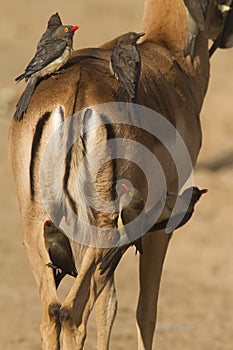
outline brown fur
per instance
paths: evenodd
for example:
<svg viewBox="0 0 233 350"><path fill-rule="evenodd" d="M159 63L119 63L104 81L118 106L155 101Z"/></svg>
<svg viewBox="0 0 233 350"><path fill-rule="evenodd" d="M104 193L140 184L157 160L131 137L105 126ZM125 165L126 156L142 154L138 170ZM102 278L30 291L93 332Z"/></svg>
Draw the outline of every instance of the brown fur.
<svg viewBox="0 0 233 350"><path fill-rule="evenodd" d="M33 137L38 120L47 112L52 112L57 105L65 106L64 118L69 118L73 113L94 105L115 101L119 84L109 71L109 59L117 38L99 48L81 50L74 52L64 71L41 82L37 87L24 118L19 122L13 120L10 131L10 158L16 185L24 232L24 243L40 293L43 306L43 314L41 325L42 345L44 349L57 350L61 341L63 349L83 349L86 333L86 322L95 302L97 311L98 349L105 350L109 349L109 338L116 311L116 298L113 278L109 281L99 273L99 262L107 250L75 245L78 275L66 299L59 310L60 304L56 290L52 272L46 265L49 259L43 240L43 224L48 218L40 198L39 187L39 166L42 154L50 134L50 125L45 124L39 153L35 162L35 199L31 200L29 170ZM138 103L156 110L169 120L177 129L184 140L194 165L201 145L201 132L199 115L208 84L209 74L208 45L204 33L200 33L197 42L196 55L193 65L189 57L184 58L183 51L185 44L187 28L186 13L182 0L146 0L143 29L146 34L139 45L142 61L142 68L138 96ZM169 239L165 232L143 236L143 247L144 253L140 260L140 292L137 313L138 337L138 350L151 350L156 317L156 307L162 267ZM154 152L164 167L169 190L177 190L177 175L168 152L150 135L136 128L120 128L114 124L112 131L116 137L130 138L145 145ZM129 162L117 162L117 178L128 177L145 196L147 187L139 169ZM112 163L108 162L97 178L97 189L106 200L112 200L113 171ZM97 211L93 217L100 227L114 228L117 224L117 215L108 215ZM81 147L78 142L72 150L74 166L82 160ZM104 131L97 133L96 145L107 137ZM69 185L73 196L72 184L74 174L70 176ZM62 339L58 339L62 328ZM184 174L184 182L189 174ZM158 188L158 199L161 194Z"/></svg>

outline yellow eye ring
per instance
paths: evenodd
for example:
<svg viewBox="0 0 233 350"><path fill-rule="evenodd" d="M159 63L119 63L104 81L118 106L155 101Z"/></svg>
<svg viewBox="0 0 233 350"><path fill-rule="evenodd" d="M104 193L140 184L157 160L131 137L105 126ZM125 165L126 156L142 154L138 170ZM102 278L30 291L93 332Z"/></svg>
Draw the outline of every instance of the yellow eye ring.
<svg viewBox="0 0 233 350"><path fill-rule="evenodd" d="M65 30L64 31L67 33L69 30L67 27L63 29Z"/></svg>

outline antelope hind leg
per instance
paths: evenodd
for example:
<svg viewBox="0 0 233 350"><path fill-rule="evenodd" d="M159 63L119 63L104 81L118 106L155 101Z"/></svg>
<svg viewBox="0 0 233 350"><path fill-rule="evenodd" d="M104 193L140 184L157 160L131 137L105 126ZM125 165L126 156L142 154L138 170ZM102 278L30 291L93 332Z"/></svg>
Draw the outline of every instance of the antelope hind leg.
<svg viewBox="0 0 233 350"><path fill-rule="evenodd" d="M117 310L117 303L116 292L114 282L114 277L111 278L107 283L103 290L96 301L95 310L96 317L97 333L98 338L97 347L98 350L109 350L109 344L112 327L114 322Z"/></svg>
<svg viewBox="0 0 233 350"><path fill-rule="evenodd" d="M61 307L59 315L61 323L62 328L61 341L63 350L73 350L71 349L79 350L83 349L83 345L86 337L86 330L87 320L90 312L93 306L95 299L92 294L93 289L92 284L92 278L94 273L95 265L92 248L87 248L83 259L80 266L78 268L79 272L77 277L64 302Z"/></svg>
<svg viewBox="0 0 233 350"><path fill-rule="evenodd" d="M49 262L49 257L44 245L44 241L43 228L44 218L40 222L39 220L29 221L24 220L24 243L28 258L32 268L33 273L37 283L42 304L43 304L43 311L41 323L41 332L42 348L45 350L56 350L60 349L59 339L60 331L59 311L60 305L57 294L55 284L53 273L53 270L45 265Z"/></svg>
<svg viewBox="0 0 233 350"><path fill-rule="evenodd" d="M60 317L62 328L62 332L61 341L63 350L82 350L83 348L86 337L86 331L88 318L91 311L93 307L96 297L93 293L94 290L92 284L93 265L85 273L79 272L79 274L68 296L62 306L60 310Z"/></svg>
<svg viewBox="0 0 233 350"><path fill-rule="evenodd" d="M137 320L138 342L138 350L152 350L153 337L156 323L157 309L157 304L160 282L163 264L170 237L170 235L162 231L158 231L143 236L143 249L144 253L140 257L140 291L137 310Z"/></svg>
<svg viewBox="0 0 233 350"><path fill-rule="evenodd" d="M60 312L60 319L62 327L62 335L61 339L62 343L62 349L67 350L82 350L86 336L86 328L89 315L98 297L103 293L103 298L100 299L97 304L97 309L103 306L105 308L97 319L98 335L98 349L104 350L108 350L108 346L110 334L116 311L116 303L115 288L113 282L113 278L109 281L105 276L100 275L99 264L96 263L92 248L88 248L84 256L81 266L79 266L79 274L74 283L67 297L61 307ZM108 288L104 291L105 286Z"/></svg>

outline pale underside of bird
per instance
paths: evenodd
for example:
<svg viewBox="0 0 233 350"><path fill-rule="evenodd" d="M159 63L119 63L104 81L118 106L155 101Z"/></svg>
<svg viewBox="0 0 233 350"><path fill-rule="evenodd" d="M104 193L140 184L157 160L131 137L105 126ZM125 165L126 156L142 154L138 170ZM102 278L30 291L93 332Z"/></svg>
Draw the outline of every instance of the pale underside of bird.
<svg viewBox="0 0 233 350"><path fill-rule="evenodd" d="M170 192L168 192L164 201L162 201L162 212L156 222L154 218L157 212L161 206L161 202L157 203L155 207L151 209L149 213L145 213L144 220L139 222L141 222L142 226L139 230L141 230L142 235L135 240L133 239L134 233L127 229L124 231L129 243L123 244L120 241L120 245L110 249L103 259L100 268L102 274L107 273L107 277L110 277L113 273L125 251L134 243L137 252L138 251L143 255L143 249L141 240L141 236L146 233L153 232L165 229L167 233L171 233L176 229L187 223L193 215L195 205L202 195L208 191L206 189L200 190L196 187L192 187L187 189L180 195ZM124 199L120 209L119 215L123 223L127 228L127 224L137 218L137 216L144 210L144 201L139 191L135 189L130 191L125 187L126 192L125 196L131 196L131 201L126 208L121 208L124 204ZM136 227L138 228L138 222Z"/></svg>
<svg viewBox="0 0 233 350"><path fill-rule="evenodd" d="M14 118L18 120L22 118L27 109L36 86L41 79L56 72L64 66L69 59L72 49L73 36L75 31L80 27L77 26L63 25L58 14L56 14L50 17L46 31L42 36L37 46L36 54L26 67L25 72L15 79L18 82L25 78L27 85L17 104Z"/></svg>

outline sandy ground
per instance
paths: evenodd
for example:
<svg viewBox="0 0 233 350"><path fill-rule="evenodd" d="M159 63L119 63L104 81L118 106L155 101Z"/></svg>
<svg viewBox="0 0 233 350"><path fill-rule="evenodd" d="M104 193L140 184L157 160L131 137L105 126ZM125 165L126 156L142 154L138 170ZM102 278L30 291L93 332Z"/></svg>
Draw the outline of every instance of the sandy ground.
<svg viewBox="0 0 233 350"><path fill-rule="evenodd" d="M195 175L195 183L201 187L207 187L210 191L201 202L191 222L175 233L170 245L164 269L159 304L159 311L156 342L153 349L174 350L186 349L193 350L232 350L233 314L233 257L232 253L233 241L233 202L233 122L232 101L233 81L232 70L233 50L217 52L212 61L211 79L202 114L203 136L203 145ZM0 348L6 350L40 350L39 324L41 315L41 307L36 286L27 261L22 243L22 233L16 198L7 160L7 138L9 123L16 101L23 86L16 86L13 79L21 73L34 53L35 45L46 26L47 20L52 13L59 11L64 22L81 25L74 44L75 48L99 44L127 30L140 30L140 21L144 0L111 1L81 0L56 1L0 0L0 43L1 47L0 58L1 75L0 86L0 182L1 189L0 214L0 284ZM117 284L119 308L112 335L111 350L136 349L135 312L138 292L137 269L137 262L132 250L123 259L117 273ZM86 349L94 349L96 337L94 321L92 317L89 324L88 338Z"/></svg>

